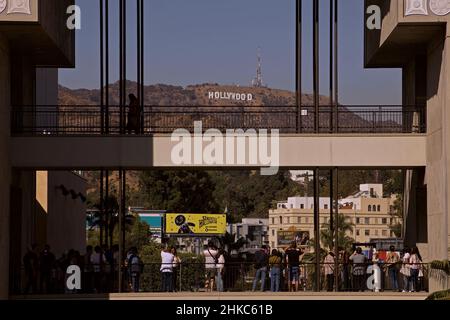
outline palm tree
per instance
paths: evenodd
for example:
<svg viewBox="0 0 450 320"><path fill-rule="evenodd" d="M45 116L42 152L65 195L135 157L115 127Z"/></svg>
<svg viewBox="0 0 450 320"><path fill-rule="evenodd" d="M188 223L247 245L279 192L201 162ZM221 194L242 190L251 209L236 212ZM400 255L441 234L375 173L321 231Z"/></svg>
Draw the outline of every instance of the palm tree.
<svg viewBox="0 0 450 320"><path fill-rule="evenodd" d="M104 216L101 220L101 205L96 203L95 207L98 211L93 215L91 229L98 227L104 227L108 234L109 244L112 247L114 240L113 241L114 232L116 227L119 223L119 204L117 198L114 196L110 196L104 200ZM125 219L124 221L125 227L133 225L135 221L135 217L129 214L125 214Z"/></svg>
<svg viewBox="0 0 450 320"><path fill-rule="evenodd" d="M398 194L394 202L393 209L390 213L391 216L397 219L397 221L402 221L403 219L403 194ZM391 231L394 232L395 236L401 239L403 231L403 227L401 223L397 222L398 223L392 224L389 226Z"/></svg>
<svg viewBox="0 0 450 320"><path fill-rule="evenodd" d="M337 224L338 232L338 246L346 250L351 250L353 242L353 238L350 237L346 234L349 232L353 232L354 223L350 222L350 218L339 213L338 226ZM335 237L333 232L330 227L330 219L328 222L323 224L321 228L320 236L322 244L325 248L332 250L334 247L334 243ZM336 216L335 214L334 219L336 223Z"/></svg>
<svg viewBox="0 0 450 320"><path fill-rule="evenodd" d="M234 250L238 251L244 247L248 242L245 238L240 238L236 240L236 234L231 234L227 232L224 236L218 238L219 241L221 246L226 252L230 253Z"/></svg>

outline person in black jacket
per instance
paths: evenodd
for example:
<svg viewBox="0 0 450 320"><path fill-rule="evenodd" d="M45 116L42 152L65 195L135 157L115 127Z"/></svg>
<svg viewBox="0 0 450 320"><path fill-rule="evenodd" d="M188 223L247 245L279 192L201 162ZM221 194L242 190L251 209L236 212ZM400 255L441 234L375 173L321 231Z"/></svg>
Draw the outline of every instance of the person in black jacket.
<svg viewBox="0 0 450 320"><path fill-rule="evenodd" d="M268 261L268 257L267 246L263 246L261 250L257 251L255 255L255 265L256 273L253 284L253 291L256 291L256 288L260 278L261 280L261 292L264 292L265 288L265 283L267 271Z"/></svg>
<svg viewBox="0 0 450 320"><path fill-rule="evenodd" d="M39 267L39 258L37 252L36 254L37 249L37 245L34 244L28 248L28 250L23 259L26 277L26 283L25 294L35 294L37 291L37 282Z"/></svg>

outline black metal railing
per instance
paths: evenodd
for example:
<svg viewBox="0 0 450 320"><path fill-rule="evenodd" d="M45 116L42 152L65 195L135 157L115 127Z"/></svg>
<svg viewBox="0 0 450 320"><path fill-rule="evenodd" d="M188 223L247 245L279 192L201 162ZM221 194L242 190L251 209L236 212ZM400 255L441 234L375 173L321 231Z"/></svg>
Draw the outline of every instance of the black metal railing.
<svg viewBox="0 0 450 320"><path fill-rule="evenodd" d="M303 106L301 110L295 107L287 106L278 107L274 106L257 107L251 106L203 106L199 107L191 106L145 106L140 115L138 130L126 130L128 108L123 112L119 106L110 106L107 114L98 106L81 105L71 106L60 106L35 106L31 107L23 106L12 108L12 121L11 126L13 135L90 135L109 134L114 135L132 133L144 134L171 133L177 129L186 129L192 132L194 128L194 122L201 121L203 131L213 128L224 132L228 129L266 129L270 130L277 129L283 134L296 133L312 134L316 133L315 122L316 116L320 117L318 133L422 133L426 132L425 109L408 106L341 106L337 108L328 106L321 106L318 116L313 106Z"/></svg>
<svg viewBox="0 0 450 320"><path fill-rule="evenodd" d="M221 292L246 292L261 291L261 271L255 288L254 283L257 269L253 263L241 262L226 262L218 280L217 276L218 270L213 273L207 271L204 263L183 261L177 267L172 269L170 280L170 290L164 289L160 262L144 264L140 270L137 292L200 292L219 291L218 281L222 281L222 287ZM23 268L20 272L14 272L14 279L10 279L14 286L14 294L52 294L75 293L85 294L118 292L118 268L108 265L87 267L80 264L81 273L81 289L68 291L66 287L67 276L63 267L56 267L46 274L45 280L39 272L34 273L35 278L30 281L30 272L26 272ZM390 269L385 265L379 265L380 275L378 284L371 280L374 274L370 267L374 267L373 263L355 265L349 264L339 264L338 275L338 292L362 291L371 292L385 291L390 292L408 291L427 292L431 269L429 264L420 264L418 276L406 276L400 271L401 265L396 268L397 286L394 286ZM273 274L270 267L266 267L264 291L276 291L277 286L272 287L272 280L275 274L279 277L279 288L277 292L297 291L302 292L315 292L315 263L301 263L298 269L298 287L295 280L290 278L290 267L283 265L278 272ZM334 264L321 263L320 287L319 291L335 291L335 278L334 274L327 276L327 273L334 271ZM123 287L122 292L133 292L133 276L127 267L123 267L121 272ZM360 277L356 277L356 268L360 269ZM368 283L374 284L371 288Z"/></svg>

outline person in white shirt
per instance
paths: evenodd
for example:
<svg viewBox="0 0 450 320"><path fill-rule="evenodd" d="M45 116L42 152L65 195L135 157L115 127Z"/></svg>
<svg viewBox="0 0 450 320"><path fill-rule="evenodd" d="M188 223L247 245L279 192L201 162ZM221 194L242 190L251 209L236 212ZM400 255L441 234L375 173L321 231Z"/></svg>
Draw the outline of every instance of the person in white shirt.
<svg viewBox="0 0 450 320"><path fill-rule="evenodd" d="M376 292L380 292L382 289L382 280L384 276L380 267L380 264L381 260L378 251L377 252L375 248L373 251L372 263L373 263L372 269L373 277L373 286L374 284L373 291Z"/></svg>
<svg viewBox="0 0 450 320"><path fill-rule="evenodd" d="M406 246L403 251L402 264L402 266L400 272L402 274L403 278L403 291L401 292L408 292L409 290L410 278L411 274L410 261L411 254L410 256L410 249Z"/></svg>
<svg viewBox="0 0 450 320"><path fill-rule="evenodd" d="M324 274L326 275L327 289L328 292L332 292L334 287L334 274L335 264L334 253L330 251L326 256L324 260L324 265L323 270L324 268Z"/></svg>
<svg viewBox="0 0 450 320"><path fill-rule="evenodd" d="M218 251L217 249L211 241L203 252L204 257L205 255L205 289L208 291L212 291L214 287L214 280L216 275L217 269L216 271L216 266L218 262Z"/></svg>
<svg viewBox="0 0 450 320"><path fill-rule="evenodd" d="M225 253L223 249L219 249L218 254L217 272L216 279L217 287L217 291L222 292L224 292L223 278L224 274L225 264L225 260L224 253Z"/></svg>
<svg viewBox="0 0 450 320"><path fill-rule="evenodd" d="M173 290L173 271L174 255L170 252L169 248L163 248L161 252L161 268L160 268L162 280L162 286L161 291L164 292L172 292Z"/></svg>

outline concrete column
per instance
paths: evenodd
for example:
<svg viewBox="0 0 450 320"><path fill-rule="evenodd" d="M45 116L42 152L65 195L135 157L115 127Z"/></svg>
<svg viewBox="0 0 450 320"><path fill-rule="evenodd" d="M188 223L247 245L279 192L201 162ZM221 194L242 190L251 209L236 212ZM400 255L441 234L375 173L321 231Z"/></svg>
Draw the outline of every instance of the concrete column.
<svg viewBox="0 0 450 320"><path fill-rule="evenodd" d="M35 96L37 106L45 106L46 110L51 110L55 112L53 115L48 114L45 118L36 119L36 124L38 128L43 131L46 130L49 132L58 125L56 113L58 109L58 68L37 68L36 71L36 98Z"/></svg>
<svg viewBox="0 0 450 320"><path fill-rule="evenodd" d="M10 246L9 231L10 224L9 220L10 210L10 193L11 171L9 155L10 155L9 145L10 137L10 63L9 43L4 35L0 33L0 124L0 299L4 299L8 297L9 281L9 251Z"/></svg>
<svg viewBox="0 0 450 320"><path fill-rule="evenodd" d="M426 176L427 192L428 230L428 252L430 260L442 260L448 258L449 238L449 221L448 217L450 197L450 159L449 155L450 149L450 99L450 44L449 37L441 35L429 45L427 64L427 127L427 163ZM431 285L433 290L441 289L437 283Z"/></svg>

